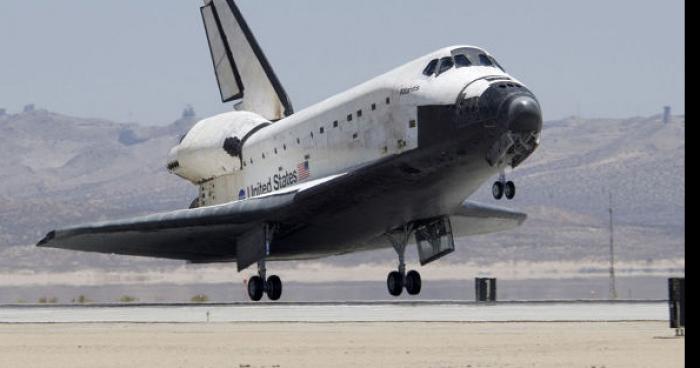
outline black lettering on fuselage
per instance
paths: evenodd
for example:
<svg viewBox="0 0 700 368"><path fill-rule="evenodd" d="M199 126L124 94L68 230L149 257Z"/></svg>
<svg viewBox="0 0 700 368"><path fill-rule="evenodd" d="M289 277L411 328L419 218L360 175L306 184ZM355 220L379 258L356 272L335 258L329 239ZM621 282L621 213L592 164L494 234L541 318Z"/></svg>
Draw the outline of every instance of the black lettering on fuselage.
<svg viewBox="0 0 700 368"><path fill-rule="evenodd" d="M401 88L400 91L400 95L404 95L409 94L416 91L420 90L420 86L411 86L413 87L405 88Z"/></svg>
<svg viewBox="0 0 700 368"><path fill-rule="evenodd" d="M273 190L277 190L285 188L292 185L296 183L297 181L296 171L288 172L286 170L284 174L275 174L273 177Z"/></svg>
<svg viewBox="0 0 700 368"><path fill-rule="evenodd" d="M246 188L247 198L250 198L269 193L294 185L298 182L298 176L296 170L290 172L285 170L284 174L279 173L269 177L266 182L259 181L254 185L250 185Z"/></svg>

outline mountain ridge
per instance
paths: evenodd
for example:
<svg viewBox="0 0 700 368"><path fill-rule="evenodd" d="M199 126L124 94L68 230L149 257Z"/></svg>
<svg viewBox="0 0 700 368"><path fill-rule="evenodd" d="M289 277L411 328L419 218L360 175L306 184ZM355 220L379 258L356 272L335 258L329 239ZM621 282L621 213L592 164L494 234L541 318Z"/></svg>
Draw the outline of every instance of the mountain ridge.
<svg viewBox="0 0 700 368"><path fill-rule="evenodd" d="M447 263L474 259L485 261L499 257L534 258L605 256L605 251L588 252L589 244L607 244L608 190L613 192L614 217L622 258L635 259L684 257L685 205L685 116L674 116L670 124L662 124L660 115L623 119L583 119L573 117L545 122L539 149L520 167L508 174L518 185L518 195L513 201L497 202L490 196L490 181L469 199L521 209L529 213L529 219L522 227L508 232L458 239L456 244L465 250L445 259ZM0 162L0 260L0 269L15 269L13 261L26 266L33 263L59 270L68 266L147 267L182 263L133 257L119 257L26 247L35 243L51 229L99 220L133 216L188 207L196 192L195 186L168 173L165 167L168 152L195 122L195 116L184 116L167 126L148 126L66 116L41 109L33 112L0 116L0 156L7 159ZM358 254L327 259L332 263L372 262L378 254ZM497 253L489 247L473 247L478 243L499 246ZM380 251L383 257L395 257L390 249ZM54 261L42 259L49 253Z"/></svg>

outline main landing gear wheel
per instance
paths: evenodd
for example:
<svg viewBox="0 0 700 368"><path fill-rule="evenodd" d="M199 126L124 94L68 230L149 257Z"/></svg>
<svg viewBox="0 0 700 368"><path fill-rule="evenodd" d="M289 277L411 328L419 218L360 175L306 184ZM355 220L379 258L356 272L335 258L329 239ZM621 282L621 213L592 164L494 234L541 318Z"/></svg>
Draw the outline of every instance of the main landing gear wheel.
<svg viewBox="0 0 700 368"><path fill-rule="evenodd" d="M387 281L387 287L390 294L394 296L398 296L402 293L403 287L403 277L399 271L393 271L388 274Z"/></svg>
<svg viewBox="0 0 700 368"><path fill-rule="evenodd" d="M500 181L495 181L492 187L492 191L493 197L497 200L499 200L503 197L505 189L504 183Z"/></svg>
<svg viewBox="0 0 700 368"><path fill-rule="evenodd" d="M421 278L419 273L414 270L410 270L407 274L405 278L405 287L407 291L410 295L416 295L420 293L421 287Z"/></svg>
<svg viewBox="0 0 700 368"><path fill-rule="evenodd" d="M254 301L259 301L262 297L265 289L263 281L261 277L257 276L254 276L249 279L247 286L249 298Z"/></svg>
<svg viewBox="0 0 700 368"><path fill-rule="evenodd" d="M282 282L279 276L273 275L266 277L266 272L265 261L263 260L258 261L258 275L254 276L249 279L247 287L249 296L252 301L258 301L262 299L263 294L267 294L269 299L275 301L281 297L282 293Z"/></svg>
<svg viewBox="0 0 700 368"><path fill-rule="evenodd" d="M516 188L514 183L511 181L509 181L505 183L504 190L504 194L507 199L510 200L514 198L516 192Z"/></svg>
<svg viewBox="0 0 700 368"><path fill-rule="evenodd" d="M272 275L267 279L266 286L266 292L269 299L274 301L280 299L282 292L282 283L280 278L276 275Z"/></svg>

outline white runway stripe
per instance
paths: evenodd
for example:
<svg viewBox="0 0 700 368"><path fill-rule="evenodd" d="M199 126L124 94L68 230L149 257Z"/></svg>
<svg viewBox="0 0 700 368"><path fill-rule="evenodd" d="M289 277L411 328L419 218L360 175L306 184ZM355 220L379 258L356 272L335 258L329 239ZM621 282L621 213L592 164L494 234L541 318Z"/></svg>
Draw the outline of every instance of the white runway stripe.
<svg viewBox="0 0 700 368"><path fill-rule="evenodd" d="M217 322L376 322L390 321L413 322L419 321L438 322L564 321L662 321L668 319L668 303L660 301L652 302L550 302L528 302L487 304L434 302L412 303L284 303L254 304L250 303L198 305L142 305L126 306L122 305L68 306L0 306L0 323L56 323L103 322L181 323L210 321Z"/></svg>

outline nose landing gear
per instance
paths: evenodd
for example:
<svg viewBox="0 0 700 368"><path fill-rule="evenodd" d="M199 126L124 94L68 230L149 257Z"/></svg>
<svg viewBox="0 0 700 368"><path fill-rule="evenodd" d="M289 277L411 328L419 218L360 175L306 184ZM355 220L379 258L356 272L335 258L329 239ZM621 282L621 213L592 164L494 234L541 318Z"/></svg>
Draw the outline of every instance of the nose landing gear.
<svg viewBox="0 0 700 368"><path fill-rule="evenodd" d="M514 182L510 181L506 181L505 173L501 173L498 180L493 184L492 188L492 192L493 196L496 200L500 200L505 196L506 199L510 200L514 198L516 193L516 188Z"/></svg>

